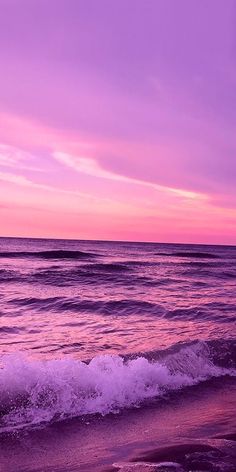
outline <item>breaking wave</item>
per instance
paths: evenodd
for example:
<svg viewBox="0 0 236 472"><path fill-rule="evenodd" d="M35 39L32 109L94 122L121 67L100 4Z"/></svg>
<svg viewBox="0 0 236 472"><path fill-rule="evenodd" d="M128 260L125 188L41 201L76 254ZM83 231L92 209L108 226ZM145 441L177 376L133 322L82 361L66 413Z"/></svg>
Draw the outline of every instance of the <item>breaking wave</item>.
<svg viewBox="0 0 236 472"><path fill-rule="evenodd" d="M118 413L121 409L137 406L150 399L160 397L167 393L191 386L212 378L227 375L236 375L236 371L230 364L226 366L218 365L213 356L216 352L212 351L207 343L197 342L190 345L178 346L158 358L145 355L129 358L112 355L97 356L87 363L70 358L61 360L39 361L32 361L20 354L7 356L1 358L0 381L0 432L9 431L19 428L91 414L99 414Z"/></svg>

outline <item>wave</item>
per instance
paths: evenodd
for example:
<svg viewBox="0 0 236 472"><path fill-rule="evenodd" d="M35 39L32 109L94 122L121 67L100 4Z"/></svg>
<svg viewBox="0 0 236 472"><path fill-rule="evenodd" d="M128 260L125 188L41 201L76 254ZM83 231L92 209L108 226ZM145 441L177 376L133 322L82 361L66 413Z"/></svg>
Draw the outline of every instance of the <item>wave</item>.
<svg viewBox="0 0 236 472"><path fill-rule="evenodd" d="M176 308L172 310L166 311L165 317L169 319L176 319L177 321L181 319L192 320L209 320L219 322L236 322L236 305L217 302L218 303L205 303L201 305L184 308Z"/></svg>
<svg viewBox="0 0 236 472"><path fill-rule="evenodd" d="M233 303L226 303L218 302L204 303L197 305L184 308L167 309L164 305L148 301L124 299L112 300L92 300L82 299L78 297L68 298L66 297L56 296L54 297L39 298L35 297L12 299L8 301L8 305L13 305L17 307L23 307L26 309L34 310L39 313L44 312L54 312L61 313L65 312L78 313L92 313L104 316L137 316L139 315L164 318L174 320L191 320L195 321L208 320L223 323L235 322L236 305Z"/></svg>
<svg viewBox="0 0 236 472"><path fill-rule="evenodd" d="M41 284L49 286L66 287L82 285L102 285L107 284L126 285L126 286L134 284L134 278L131 276L132 272L132 268L116 264L84 264L78 267L70 269L63 269L60 267L56 268L53 266L49 268L41 268L28 273L13 271L8 271L0 272L0 283L13 282L23 282L30 284ZM135 279L135 283L143 285L157 285L169 283L169 279L158 281L149 279L151 278L134 275Z"/></svg>
<svg viewBox="0 0 236 472"><path fill-rule="evenodd" d="M216 284L218 280L227 281L231 278L231 280L236 278L236 271L234 270L227 272L219 268L214 268L211 266L201 267L197 267L191 266L193 267L189 267L185 270L182 270L181 273L182 276L191 278L192 280L193 278L201 276L201 278L207 282L209 286L212 284L212 279L216 279Z"/></svg>
<svg viewBox="0 0 236 472"><path fill-rule="evenodd" d="M143 267L141 266L149 267L156 266L160 265L160 262L156 261L138 260L125 260L124 263L127 266L132 266Z"/></svg>
<svg viewBox="0 0 236 472"><path fill-rule="evenodd" d="M46 285L61 286L88 285L96 285L112 284L130 286L128 285L134 286L134 280L136 284L145 285L157 285L169 283L169 280L153 280L147 277L140 276L133 273L132 267L126 267L125 265L117 264L84 264L75 268L63 270L60 267L60 270L51 269L42 269L35 271L28 275L27 280L28 283L38 283Z"/></svg>
<svg viewBox="0 0 236 472"><path fill-rule="evenodd" d="M221 276L222 278L235 279L236 277L236 271L222 271Z"/></svg>
<svg viewBox="0 0 236 472"><path fill-rule="evenodd" d="M20 329L20 327L8 326L1 326L0 329L0 333L15 334L25 330L25 329L21 327Z"/></svg>
<svg viewBox="0 0 236 472"><path fill-rule="evenodd" d="M64 312L62 311L83 312L95 312L106 315L117 315L144 314L163 315L165 312L164 308L160 305L154 303L137 300L131 300L127 299L103 301L99 300L91 300L81 299L77 297L68 299L69 298L58 297L38 298L31 297L27 298L22 298L9 300L8 303L12 305L21 306L33 308L38 311L43 311L47 310Z"/></svg>
<svg viewBox="0 0 236 472"><path fill-rule="evenodd" d="M30 251L8 252L0 252L0 258L28 258L53 259L71 259L75 260L80 259L84 259L96 257L96 254L88 252L81 251L75 250L50 250L46 251Z"/></svg>
<svg viewBox="0 0 236 472"><path fill-rule="evenodd" d="M12 355L3 357L1 361L3 366L0 370L0 412L1 416L0 431L13 430L19 428L91 414L99 414L118 413L121 409L138 406L149 399L158 398L169 392L180 390L185 387L192 386L212 378L227 375L236 375L236 370L218 365L213 362L210 348L207 343L198 342L179 347L168 353L159 360L149 359L144 355L135 358L125 359L119 356L109 355L97 356L87 363L70 358L60 360L42 361L30 361L22 355Z"/></svg>
<svg viewBox="0 0 236 472"><path fill-rule="evenodd" d="M108 272L121 272L128 271L131 269L124 264L116 263L101 263L99 264L95 264L83 265L83 270L89 271Z"/></svg>
<svg viewBox="0 0 236 472"><path fill-rule="evenodd" d="M13 282L20 280L20 276L21 274L13 270L1 269L0 270L0 283Z"/></svg>
<svg viewBox="0 0 236 472"><path fill-rule="evenodd" d="M180 252L164 253L156 253L156 255L161 256L177 257L186 258L206 259L216 259L220 258L220 256L216 254L204 252L192 252L178 251Z"/></svg>
<svg viewBox="0 0 236 472"><path fill-rule="evenodd" d="M221 268L222 270L222 261L218 262L216 262L196 260L197 261L190 261L186 262L186 261L180 263L179 265L185 267L190 267L196 268L194 267L201 268L210 268L214 269L217 268Z"/></svg>

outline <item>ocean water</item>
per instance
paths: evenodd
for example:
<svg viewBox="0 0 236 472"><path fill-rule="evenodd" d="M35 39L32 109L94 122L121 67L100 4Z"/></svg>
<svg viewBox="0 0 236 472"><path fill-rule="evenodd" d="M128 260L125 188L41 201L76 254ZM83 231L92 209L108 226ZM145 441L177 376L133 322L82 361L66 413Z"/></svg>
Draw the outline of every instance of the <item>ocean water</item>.
<svg viewBox="0 0 236 472"><path fill-rule="evenodd" d="M216 387L218 400L220 385L228 385L230 396L224 427L214 430L214 418L208 419L215 434L234 435L236 430L234 421L236 361L236 247L168 244L0 238L0 437L25 434L38 428L42 431L53 425L62 425L66 422L75 421L90 423L86 418L116 418L138 408L145 415L150 407L158 410L160 403L171 409L176 396L188 402L190 398L208 399ZM235 464L231 448L230 460L214 456L209 459L209 450L192 453L204 454L205 468L198 470L232 471ZM37 470L20 468L15 465L4 470ZM185 470L189 470L182 460L179 465L177 452L176 463ZM130 467L120 461L116 469ZM167 471L176 466L170 465L162 465Z"/></svg>

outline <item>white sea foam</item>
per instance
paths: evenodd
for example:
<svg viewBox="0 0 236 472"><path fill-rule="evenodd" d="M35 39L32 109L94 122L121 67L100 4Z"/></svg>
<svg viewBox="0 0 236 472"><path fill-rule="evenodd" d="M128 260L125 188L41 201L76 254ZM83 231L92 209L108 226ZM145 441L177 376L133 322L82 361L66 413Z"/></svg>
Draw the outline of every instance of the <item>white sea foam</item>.
<svg viewBox="0 0 236 472"><path fill-rule="evenodd" d="M88 364L71 358L47 361L31 361L21 355L13 355L2 358L2 369L0 369L0 411L2 415L2 428L36 424L64 418L96 413L105 414L118 412L120 409L138 405L146 399L161 396L165 392L196 384L208 378L225 374L227 370L216 366L211 362L207 345L203 343L198 343L191 346L184 347L177 352L169 355L160 362L148 360L142 356L125 362L123 357L108 355L94 357Z"/></svg>

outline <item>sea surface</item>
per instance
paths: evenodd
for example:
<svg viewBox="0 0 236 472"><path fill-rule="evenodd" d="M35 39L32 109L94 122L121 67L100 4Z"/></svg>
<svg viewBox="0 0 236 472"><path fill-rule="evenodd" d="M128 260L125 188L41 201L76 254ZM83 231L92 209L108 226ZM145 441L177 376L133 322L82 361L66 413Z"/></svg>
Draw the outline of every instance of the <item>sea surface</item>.
<svg viewBox="0 0 236 472"><path fill-rule="evenodd" d="M154 470L154 465L159 471L189 470L236 472L236 424L235 417L236 393L236 247L199 245L0 238L0 447L0 462L4 471L69 471L106 470L101 468L105 464L112 470ZM60 440L65 437L64 448L68 437L68 431L80 431L78 438L73 437L74 444L84 452L73 456L69 465L57 456L49 457L47 436L53 429L53 439L60 433ZM103 463L102 454L98 452L94 461L86 451L96 436L104 457L112 450L114 456ZM113 440L123 448L116 456L113 443L104 451L104 443L108 444L117 427L117 422L121 422L123 430L121 437ZM34 442L31 455L24 454L22 447L29 439ZM137 422L135 432L129 437L129 418ZM140 425L145 423L149 436L142 437ZM9 449L16 451L12 464L9 458ZM89 427L90 439L82 446ZM155 452L150 453L150 448L155 443ZM139 453L136 459L131 457L135 451ZM140 444L147 446L148 454ZM129 443L130 449L123 449Z"/></svg>

